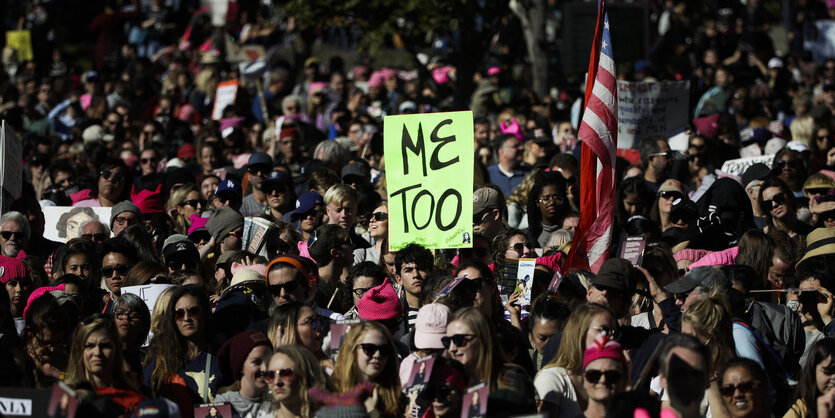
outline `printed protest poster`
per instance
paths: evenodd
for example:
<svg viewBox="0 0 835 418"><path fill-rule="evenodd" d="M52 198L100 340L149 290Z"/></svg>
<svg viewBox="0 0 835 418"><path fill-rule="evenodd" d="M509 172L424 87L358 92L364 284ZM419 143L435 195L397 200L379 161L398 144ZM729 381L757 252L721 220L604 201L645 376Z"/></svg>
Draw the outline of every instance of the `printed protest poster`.
<svg viewBox="0 0 835 418"><path fill-rule="evenodd" d="M223 403L213 403L211 404L202 404L194 407L194 417L219 417L217 418L226 417L230 417L230 418L234 416L232 411L231 404Z"/></svg>
<svg viewBox="0 0 835 418"><path fill-rule="evenodd" d="M488 390L489 390L486 383L480 383L470 387L464 395L462 401L461 418L480 418L485 416L487 411Z"/></svg>
<svg viewBox="0 0 835 418"><path fill-rule="evenodd" d="M386 166L389 212L389 243L391 251L397 251L411 243L416 243L428 248L472 248L472 241L473 151L473 112L456 112L388 116L384 118L384 150Z"/></svg>
<svg viewBox="0 0 835 418"><path fill-rule="evenodd" d="M689 110L689 81L643 82L637 82L617 81L618 119L618 146L622 148L636 148L641 140L648 137L657 137L668 138L683 131L687 127Z"/></svg>
<svg viewBox="0 0 835 418"><path fill-rule="evenodd" d="M547 292L552 293L557 293L563 278L563 276L559 270L555 270L551 280L547 289Z"/></svg>
<svg viewBox="0 0 835 418"><path fill-rule="evenodd" d="M429 382L435 360L435 356L428 356L419 359L414 363L411 370L409 379L406 386L410 390L420 390Z"/></svg>
<svg viewBox="0 0 835 418"><path fill-rule="evenodd" d="M44 208L45 226L44 237L51 240L65 243L71 239L80 237L82 233L81 228L84 223L92 220L101 222L106 225L110 225L111 208L107 207L82 207L54 206Z"/></svg>
<svg viewBox="0 0 835 418"><path fill-rule="evenodd" d="M344 343L345 339L353 326L362 322L361 318L351 320L338 320L331 323L330 328L331 339L330 342L330 356L335 362L340 348Z"/></svg>
<svg viewBox="0 0 835 418"><path fill-rule="evenodd" d="M518 304L522 307L521 317L524 318L528 316L529 310L531 303L531 291L535 272L536 260L532 258L524 258L519 260L516 281L516 289L519 293L519 300Z"/></svg>
<svg viewBox="0 0 835 418"><path fill-rule="evenodd" d="M12 198L16 199L21 198L23 169L22 168L22 148L20 139L6 122L4 119L0 131L0 164L2 164L0 171L0 185L2 185L2 190L9 194Z"/></svg>
<svg viewBox="0 0 835 418"><path fill-rule="evenodd" d="M220 120L222 117L224 109L228 106L234 104L238 88L238 80L231 80L218 83L216 90L214 105L212 112L212 120Z"/></svg>
<svg viewBox="0 0 835 418"><path fill-rule="evenodd" d="M722 166L721 171L728 174L740 176L744 173L747 168L757 163L762 163L770 167L774 157L774 153L769 155L741 158L725 161Z"/></svg>
<svg viewBox="0 0 835 418"><path fill-rule="evenodd" d="M157 299L164 290L175 285L167 284L145 284L145 285L122 287L120 292L134 294L138 296L144 301L150 312L152 312Z"/></svg>
<svg viewBox="0 0 835 418"><path fill-rule="evenodd" d="M464 280L466 279L464 276L454 278L441 289L435 296L434 301L436 301L450 294L455 287Z"/></svg>
<svg viewBox="0 0 835 418"><path fill-rule="evenodd" d="M63 381L59 381L53 385L47 411L48 417L53 418L75 418L78 405L78 402L76 392L68 386Z"/></svg>
<svg viewBox="0 0 835 418"><path fill-rule="evenodd" d="M20 62L34 60L30 31L26 30L20 30L16 31L6 31L6 45L15 50L17 57L17 61Z"/></svg>
<svg viewBox="0 0 835 418"><path fill-rule="evenodd" d="M646 237L628 237L622 242L620 258L626 259L628 261L634 266L639 266L641 265L647 240Z"/></svg>

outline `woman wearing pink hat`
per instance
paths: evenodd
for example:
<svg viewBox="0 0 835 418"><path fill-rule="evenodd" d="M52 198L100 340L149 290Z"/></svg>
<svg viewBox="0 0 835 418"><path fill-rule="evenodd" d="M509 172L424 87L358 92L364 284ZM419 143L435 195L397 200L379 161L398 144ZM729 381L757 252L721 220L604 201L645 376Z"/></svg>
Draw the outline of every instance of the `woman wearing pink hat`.
<svg viewBox="0 0 835 418"><path fill-rule="evenodd" d="M625 356L621 345L614 341L609 340L604 334L585 350L583 361L583 387L589 399L583 415L588 418L602 418L607 416L606 410L611 399L617 394L623 392L626 388L629 369L629 363Z"/></svg>

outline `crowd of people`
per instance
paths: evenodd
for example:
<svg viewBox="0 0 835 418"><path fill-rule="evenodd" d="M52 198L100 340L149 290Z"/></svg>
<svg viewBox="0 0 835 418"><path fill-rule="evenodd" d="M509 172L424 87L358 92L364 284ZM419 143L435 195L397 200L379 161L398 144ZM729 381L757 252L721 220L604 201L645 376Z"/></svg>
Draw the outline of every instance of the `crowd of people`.
<svg viewBox="0 0 835 418"><path fill-rule="evenodd" d="M448 53L463 27L434 35L435 55L413 64L381 66L353 51L350 59L310 55L312 41L351 46L360 25L347 19L328 29L303 27L276 2L231 2L224 26L213 26L211 10L186 1L86 2L77 11L60 1L7 2L1 14L7 30L28 30L34 54L29 60L9 45L4 49L0 82L0 114L10 135L21 139L23 171L20 197L4 194L0 238L0 387L68 388L78 400L77 416L193 416L199 405L211 405L210 417L229 404L234 416L498 417L541 413L551 417L705 417L826 417L835 411L835 59L815 60L819 51L803 50L818 20L835 17L835 1L810 0L783 5L783 21L774 18L774 2L651 2L654 47L647 60L618 64L619 78L635 81L691 80L690 124L679 140L641 138L635 160L619 158L611 254L596 274L567 261L580 219L580 147L577 138L583 91L577 75L555 77L550 94L539 97L528 88L528 69L512 51L525 50L517 20L503 18L485 55L472 92L474 173L472 248L431 250L413 243L391 251L382 129L383 116L456 110L456 70ZM68 26L74 16L95 36L77 57L61 41L86 39ZM263 46L262 73L236 62L239 50ZM550 42L561 35L561 5L549 4L545 23ZM518 285L512 275L521 258L536 260L532 281ZM239 82L234 100L220 110L216 87L229 79ZM724 161L757 156L741 173L721 172ZM643 242L640 258L620 259L626 238ZM779 52L771 36L774 24L786 30L788 47ZM122 290L135 286L164 289L155 300ZM260 247L245 227L254 221L266 227ZM65 208L56 225L46 225L46 207ZM46 227L57 227L61 243L45 238ZM95 208L109 208L109 219L98 218Z"/></svg>

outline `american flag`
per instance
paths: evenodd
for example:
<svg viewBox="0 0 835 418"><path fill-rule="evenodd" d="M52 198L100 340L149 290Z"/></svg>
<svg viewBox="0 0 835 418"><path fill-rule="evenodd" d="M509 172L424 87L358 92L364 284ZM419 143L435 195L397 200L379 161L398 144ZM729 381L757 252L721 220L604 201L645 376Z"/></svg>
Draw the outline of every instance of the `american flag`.
<svg viewBox="0 0 835 418"><path fill-rule="evenodd" d="M608 15L605 1L600 1L598 15L588 73L585 98L586 106L578 135L583 144L581 170L581 218L574 240L567 267L589 267L595 274L609 255L614 218L615 191L614 184L614 169L616 156L617 134L617 91L615 70ZM597 169L598 159L601 166Z"/></svg>

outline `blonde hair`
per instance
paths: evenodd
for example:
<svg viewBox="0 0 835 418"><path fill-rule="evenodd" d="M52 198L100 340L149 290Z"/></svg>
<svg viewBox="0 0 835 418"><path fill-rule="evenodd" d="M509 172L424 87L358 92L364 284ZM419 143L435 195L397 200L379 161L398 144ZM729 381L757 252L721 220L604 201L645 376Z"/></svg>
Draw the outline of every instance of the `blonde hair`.
<svg viewBox="0 0 835 418"><path fill-rule="evenodd" d="M166 211L172 219L173 225L176 232L182 234L186 235L191 222L182 214L172 214L172 211L182 206L191 192L195 191L200 195L199 199L203 198L201 191L195 184L187 184L182 186L171 194L171 196L166 204Z"/></svg>
<svg viewBox="0 0 835 418"><path fill-rule="evenodd" d="M810 116L803 116L794 118L790 124L789 129L793 140L801 141L808 146L811 146L812 142L812 138L815 132L815 127L813 118Z"/></svg>
<svg viewBox="0 0 835 418"><path fill-rule="evenodd" d="M162 326L163 318L173 292L176 287L170 287L166 289L158 296L151 314L151 320L150 329L152 334L158 334Z"/></svg>
<svg viewBox="0 0 835 418"><path fill-rule="evenodd" d="M726 363L735 356L731 313L724 300L719 297L710 296L699 300L688 306L682 314L682 323L689 323L695 336L701 340L707 347L711 357L711 363L716 370Z"/></svg>
<svg viewBox="0 0 835 418"><path fill-rule="evenodd" d="M267 334L269 339L275 347L288 344L299 344L297 328L298 328L299 313L303 307L310 306L300 302L290 302L286 304L273 307L268 325ZM283 327L283 337L280 342L278 339L279 331Z"/></svg>
<svg viewBox="0 0 835 418"><path fill-rule="evenodd" d="M334 386L338 392L345 392L353 389L356 384L361 383L357 377L357 349L367 332L374 330L383 335L390 349L390 353L384 368L374 382L377 386L379 398L377 407L383 415L398 416L400 411L401 383L399 379L399 367L396 346L389 330L378 322L369 321L358 324L352 327L340 349L332 378Z"/></svg>
<svg viewBox="0 0 835 418"><path fill-rule="evenodd" d="M519 205L524 209L526 208L529 193L535 181L537 175L542 169L533 169L525 178L521 183L509 196L506 201L507 204L515 203Z"/></svg>
<svg viewBox="0 0 835 418"><path fill-rule="evenodd" d="M343 184L336 184L328 189L323 197L324 201L326 205L333 204L337 205L349 199L354 201L356 203L359 198L355 189L350 186Z"/></svg>
<svg viewBox="0 0 835 418"><path fill-rule="evenodd" d="M810 185L816 183L820 184L824 184L832 188L835 188L835 179L823 173L817 172L809 175L803 185L804 189Z"/></svg>
<svg viewBox="0 0 835 418"><path fill-rule="evenodd" d="M613 312L607 307L603 305L595 303L587 303L576 308L569 317L562 334L561 341L558 352L555 357L542 369L554 367L561 367L569 371L579 371L582 367L583 358L586 347L586 336L592 321L595 316L599 314L607 314L614 318L616 318Z"/></svg>
<svg viewBox="0 0 835 418"><path fill-rule="evenodd" d="M104 331L110 339L112 344L111 369L109 374L112 379L111 387L126 389L137 389L130 386L124 372L121 340L114 324L111 320L104 318L97 318L86 324L80 324L76 329L73 336L65 380L69 384L77 384L84 381L93 382L93 377L86 368L84 362L84 352L86 343L91 334L100 331Z"/></svg>
<svg viewBox="0 0 835 418"><path fill-rule="evenodd" d="M313 408L312 403L308 395L308 389L315 388L327 389L327 376L315 357L309 350L297 345L290 344L276 347L275 351L270 359L270 364L275 356L281 354L287 356L293 361L298 382L300 387L301 415L304 417L313 416ZM277 409L275 403L273 409Z"/></svg>

